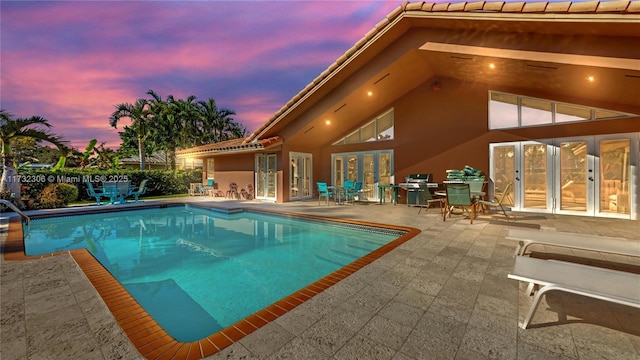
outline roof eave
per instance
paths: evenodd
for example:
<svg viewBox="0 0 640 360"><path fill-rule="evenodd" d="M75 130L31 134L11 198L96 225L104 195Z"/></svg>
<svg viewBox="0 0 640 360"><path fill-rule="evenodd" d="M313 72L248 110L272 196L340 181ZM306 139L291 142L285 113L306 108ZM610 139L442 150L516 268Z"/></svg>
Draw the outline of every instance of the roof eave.
<svg viewBox="0 0 640 360"><path fill-rule="evenodd" d="M380 22L358 42L290 100L261 126L244 140L243 144L255 142L267 133L325 85L381 37L388 33L396 24L404 19L420 19L478 21L502 21L535 22L546 21L597 22L601 23L612 22L627 22L634 23L638 22L638 16L632 15L640 12L640 1L619 0L607 2L593 1L580 3L570 2L555 3L543 2L528 3L524 2L513 3L480 1L476 2L438 3L423 2L411 3L405 2L390 13L384 20Z"/></svg>

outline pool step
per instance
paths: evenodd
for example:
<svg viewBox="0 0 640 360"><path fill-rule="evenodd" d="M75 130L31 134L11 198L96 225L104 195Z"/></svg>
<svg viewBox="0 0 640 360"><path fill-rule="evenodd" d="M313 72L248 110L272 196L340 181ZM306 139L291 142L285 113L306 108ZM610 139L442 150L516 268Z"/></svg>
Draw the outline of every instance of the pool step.
<svg viewBox="0 0 640 360"><path fill-rule="evenodd" d="M380 247L379 245L362 244L361 242L351 242L346 245L346 246L350 248L357 249L366 253L368 253Z"/></svg>
<svg viewBox="0 0 640 360"><path fill-rule="evenodd" d="M323 260L337 265L344 266L352 262L361 256L357 255L335 249L331 249L316 253L316 257L317 257Z"/></svg>
<svg viewBox="0 0 640 360"><path fill-rule="evenodd" d="M366 239L363 241L374 246L377 248L385 245L389 243L388 241L374 240L368 239Z"/></svg>

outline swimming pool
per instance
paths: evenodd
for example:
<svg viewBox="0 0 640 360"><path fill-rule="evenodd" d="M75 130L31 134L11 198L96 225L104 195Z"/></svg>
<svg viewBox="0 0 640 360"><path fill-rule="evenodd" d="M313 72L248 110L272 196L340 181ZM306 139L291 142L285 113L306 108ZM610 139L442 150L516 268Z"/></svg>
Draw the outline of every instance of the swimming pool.
<svg viewBox="0 0 640 360"><path fill-rule="evenodd" d="M37 255L86 247L165 330L178 341L194 341L218 331L300 289L403 235L403 231L248 211L232 214L193 207L170 207L129 211L35 219L24 231L26 255Z"/></svg>

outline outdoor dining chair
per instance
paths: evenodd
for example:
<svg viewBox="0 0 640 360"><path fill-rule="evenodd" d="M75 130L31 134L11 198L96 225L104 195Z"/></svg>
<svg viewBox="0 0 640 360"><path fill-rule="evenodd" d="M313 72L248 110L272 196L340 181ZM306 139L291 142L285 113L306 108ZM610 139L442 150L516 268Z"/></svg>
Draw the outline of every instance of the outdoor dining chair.
<svg viewBox="0 0 640 360"><path fill-rule="evenodd" d="M447 215L451 216L452 210L455 208L461 208L469 215L471 225L476 214L476 206L477 204L475 200L471 195L469 184L463 183L451 183L449 184L445 184L446 194L445 205L443 213L443 221L446 221Z"/></svg>
<svg viewBox="0 0 640 360"><path fill-rule="evenodd" d="M148 179L143 179L139 185L136 189L132 189L129 193L130 196L134 196L135 200L135 202L139 202L138 201L139 196L146 193L146 189L147 189L146 185L148 181Z"/></svg>
<svg viewBox="0 0 640 360"><path fill-rule="evenodd" d="M420 203L418 215L420 213L424 205L426 205L427 211L431 204L438 204L441 212L443 211L443 205L445 201L445 198L439 197L434 198L431 193L427 185L428 184L419 184L419 192L423 201Z"/></svg>
<svg viewBox="0 0 640 360"><path fill-rule="evenodd" d="M356 197L359 197L362 192L363 184L362 182L355 182L353 186L347 188L345 184L345 196L347 203L351 198L352 205L355 205L355 201Z"/></svg>
<svg viewBox="0 0 640 360"><path fill-rule="evenodd" d="M91 182L87 181L85 181L87 194L91 197L95 198L96 199L96 203L97 205L101 205L101 198L110 198L109 194L105 193L104 189L98 189L94 188Z"/></svg>
<svg viewBox="0 0 640 360"><path fill-rule="evenodd" d="M509 217L505 210L503 206L503 202L507 199L510 193L510 190L513 184L514 183L510 183L506 185L506 186L503 192L495 197L493 201L480 200L478 201L479 205L490 207L499 207L502 211L506 218L509 219Z"/></svg>
<svg viewBox="0 0 640 360"><path fill-rule="evenodd" d="M333 190L329 189L329 188L326 182L317 182L317 187L319 196L318 197L319 201L319 205L322 197L326 197L327 205L329 204L329 198L334 196Z"/></svg>

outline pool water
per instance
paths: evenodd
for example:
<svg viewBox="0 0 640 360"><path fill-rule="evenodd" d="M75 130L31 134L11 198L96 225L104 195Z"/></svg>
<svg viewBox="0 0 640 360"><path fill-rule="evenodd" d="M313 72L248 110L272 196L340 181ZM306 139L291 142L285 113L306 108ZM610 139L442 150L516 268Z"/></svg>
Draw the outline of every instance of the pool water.
<svg viewBox="0 0 640 360"><path fill-rule="evenodd" d="M248 211L233 214L192 207L171 207L36 219L25 230L25 248L27 255L39 255L85 247L119 281L151 316L176 340L186 342L198 340L218 331L281 299L403 235L402 231Z"/></svg>

